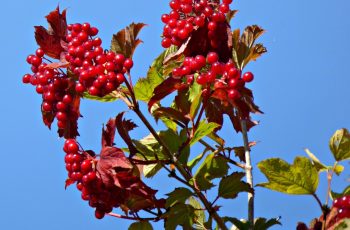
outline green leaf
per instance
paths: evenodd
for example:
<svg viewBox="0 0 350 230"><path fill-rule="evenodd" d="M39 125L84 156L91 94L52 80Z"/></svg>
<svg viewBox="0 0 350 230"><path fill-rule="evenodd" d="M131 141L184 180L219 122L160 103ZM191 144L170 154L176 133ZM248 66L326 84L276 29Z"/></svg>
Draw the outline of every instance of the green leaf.
<svg viewBox="0 0 350 230"><path fill-rule="evenodd" d="M249 192L253 190L254 189L251 189L250 185L245 182L241 180L245 175L245 173L241 172L236 172L226 177L225 177L220 181L218 193L219 196L226 199L233 199L237 197L239 192Z"/></svg>
<svg viewBox="0 0 350 230"><path fill-rule="evenodd" d="M224 146L225 144L225 140L222 138L216 133L212 132L212 133L208 135L208 137L217 143L221 146Z"/></svg>
<svg viewBox="0 0 350 230"><path fill-rule="evenodd" d="M190 102L193 102L198 95L201 95L202 91L202 86L195 81L194 81L192 85L189 90L189 94L188 97ZM197 75L199 74L195 74L195 76Z"/></svg>
<svg viewBox="0 0 350 230"><path fill-rule="evenodd" d="M341 161L345 160L350 159L350 135L347 129L343 128L344 129L337 130L333 136L331 137L329 145L330 149L332 152L334 156L334 157L337 161Z"/></svg>
<svg viewBox="0 0 350 230"><path fill-rule="evenodd" d="M154 89L163 81L163 78L158 74L156 68L152 66L149 70L146 78L140 78L136 84L135 83L134 89L135 95L138 100L141 100L147 102L152 98Z"/></svg>
<svg viewBox="0 0 350 230"><path fill-rule="evenodd" d="M155 109L152 113L156 119L163 118L167 118L171 120L180 122L186 125L188 124L190 120L189 121L188 117L184 116L184 114L177 110L173 108L169 107L162 107Z"/></svg>
<svg viewBox="0 0 350 230"><path fill-rule="evenodd" d="M151 224L149 222L145 221L140 221L142 222L136 222L130 225L128 229L129 230L153 230L153 228Z"/></svg>
<svg viewBox="0 0 350 230"><path fill-rule="evenodd" d="M194 176L194 180L195 180L198 187L202 190L207 190L214 186L212 182L210 181L216 178L220 178L224 176L226 176L227 173L229 168L227 160L223 157L214 153L210 154L210 156L209 154L200 166Z"/></svg>
<svg viewBox="0 0 350 230"><path fill-rule="evenodd" d="M204 152L198 155L187 164L190 169L192 170L197 164L201 159L202 161L202 159L205 155L208 150L205 150Z"/></svg>
<svg viewBox="0 0 350 230"><path fill-rule="evenodd" d="M178 203L185 203L186 200L194 194L189 190L190 189L180 187L182 188L177 188L173 191L171 193L165 194L169 197L166 199L166 203L165 207L168 208Z"/></svg>
<svg viewBox="0 0 350 230"><path fill-rule="evenodd" d="M159 171L161 168L162 170L162 165L160 164L151 164L143 166L143 173L146 178L151 178L156 175Z"/></svg>
<svg viewBox="0 0 350 230"><path fill-rule="evenodd" d="M212 133L216 128L220 127L220 125L216 123L210 122L211 123L206 123L204 120L200 122L193 136L193 137L190 142L190 145L192 145L199 141L200 140L204 137Z"/></svg>
<svg viewBox="0 0 350 230"><path fill-rule="evenodd" d="M230 222L234 225L229 229L234 230L249 230L250 224L250 223L245 220L240 220L236 218L232 217L223 217L223 219L226 224L226 222Z"/></svg>
<svg viewBox="0 0 350 230"><path fill-rule="evenodd" d="M95 96L91 95L87 92L84 92L83 94L83 98L86 99L98 101L103 102L113 102L119 99L119 96L117 92L115 91L112 92L108 94L103 97Z"/></svg>
<svg viewBox="0 0 350 230"><path fill-rule="evenodd" d="M349 218L345 218L338 222L335 227L334 230L348 230L350 227L350 220Z"/></svg>
<svg viewBox="0 0 350 230"><path fill-rule="evenodd" d="M344 170L344 166L338 164L338 166L337 164L334 168L334 172L337 173L335 174L339 176L343 171Z"/></svg>
<svg viewBox="0 0 350 230"><path fill-rule="evenodd" d="M145 157L150 160L154 160L156 159L155 155L157 155L158 159L161 160L167 160L168 158L163 152L158 142L154 137L153 135L149 134L149 135L140 140L132 140L132 141L136 148L139 152L140 153L136 155L142 159Z"/></svg>
<svg viewBox="0 0 350 230"><path fill-rule="evenodd" d="M331 197L333 200L347 195L350 195L350 186L347 186L343 191L342 193L338 193L331 191Z"/></svg>
<svg viewBox="0 0 350 230"><path fill-rule="evenodd" d="M193 224L193 221L195 217L194 210L192 206L181 203L179 203L171 207L169 211L165 214L167 217L165 220L165 230L175 230L178 225L184 226L183 227L183 229L191 229Z"/></svg>
<svg viewBox="0 0 350 230"><path fill-rule="evenodd" d="M278 158L274 158L265 160L259 163L258 167L267 178L269 182L258 184L257 186L265 187L272 190L290 194L300 195L305 194L314 194L317 188L319 180L318 173L317 169L311 162L308 158L304 157L297 157L294 161L293 166L283 160Z"/></svg>
<svg viewBox="0 0 350 230"><path fill-rule="evenodd" d="M195 118L197 114L200 107L200 106L202 99L201 94L200 94L196 96L192 102L190 109L190 118L193 119Z"/></svg>
<svg viewBox="0 0 350 230"><path fill-rule="evenodd" d="M195 217L194 221L198 226L199 224L198 229L205 229L204 226L205 221L206 219L204 209L201 204L195 197L191 196L192 197L189 197L187 201L189 205L190 205L196 210L194 211Z"/></svg>
<svg viewBox="0 0 350 230"><path fill-rule="evenodd" d="M279 221L280 218L273 218L268 220L265 218L258 218L254 220L254 230L266 230L275 225L282 225Z"/></svg>
<svg viewBox="0 0 350 230"><path fill-rule="evenodd" d="M176 46L172 45L172 46L163 51L153 62L151 66L156 68L159 74L163 75L163 72L161 71L163 67L163 63L166 58L170 55L171 55L177 51L179 49Z"/></svg>
<svg viewBox="0 0 350 230"><path fill-rule="evenodd" d="M308 149L306 148L304 149L307 154L312 161L312 163L315 165L316 169L320 172L325 171L329 168L327 166L320 162L320 160Z"/></svg>
<svg viewBox="0 0 350 230"><path fill-rule="evenodd" d="M146 24L140 23L132 23L124 29L120 30L118 33L113 35L111 43L111 50L116 53L120 53L124 55L125 57L132 58L134 52L136 48L142 42L139 38L138 40L138 35L141 30Z"/></svg>

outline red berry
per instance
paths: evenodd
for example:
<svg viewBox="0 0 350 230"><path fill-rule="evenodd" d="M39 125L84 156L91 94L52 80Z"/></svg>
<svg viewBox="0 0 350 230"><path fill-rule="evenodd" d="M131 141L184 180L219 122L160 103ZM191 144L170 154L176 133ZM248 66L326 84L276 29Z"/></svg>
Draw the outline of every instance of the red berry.
<svg viewBox="0 0 350 230"><path fill-rule="evenodd" d="M89 34L90 36L94 36L98 34L98 29L96 27L92 27L91 29L90 27Z"/></svg>
<svg viewBox="0 0 350 230"><path fill-rule="evenodd" d="M234 89L232 89L228 91L228 97L233 100L239 99L241 96L241 94L239 93L240 92Z"/></svg>
<svg viewBox="0 0 350 230"><path fill-rule="evenodd" d="M249 82L253 81L254 77L254 75L250 72L246 72L243 76L242 78L244 82Z"/></svg>
<svg viewBox="0 0 350 230"><path fill-rule="evenodd" d="M202 75L204 74L200 75L199 75L196 80L198 84L203 85L204 85L208 82L207 81L206 75Z"/></svg>
<svg viewBox="0 0 350 230"><path fill-rule="evenodd" d="M123 66L128 70L129 70L133 67L133 63L132 59L128 58L124 61L124 62Z"/></svg>
<svg viewBox="0 0 350 230"><path fill-rule="evenodd" d="M30 82L32 75L28 74L25 74L22 79L22 82L26 84L30 83Z"/></svg>
<svg viewBox="0 0 350 230"><path fill-rule="evenodd" d="M161 17L162 22L164 23L168 23L168 22L170 18L168 14L163 14Z"/></svg>
<svg viewBox="0 0 350 230"><path fill-rule="evenodd" d="M210 52L209 54L208 52L207 58L207 62L210 64L212 64L218 61L219 58L217 53L215 52Z"/></svg>
<svg viewBox="0 0 350 230"><path fill-rule="evenodd" d="M98 219L100 219L104 218L105 214L105 213L97 209L96 209L95 213L95 217Z"/></svg>
<svg viewBox="0 0 350 230"><path fill-rule="evenodd" d="M165 38L162 40L162 44L161 42L162 47L167 48L169 48L171 45L172 44L171 39L167 38Z"/></svg>
<svg viewBox="0 0 350 230"><path fill-rule="evenodd" d="M90 160L84 160L81 164L81 171L83 174L87 174L88 172L92 170L92 164Z"/></svg>
<svg viewBox="0 0 350 230"><path fill-rule="evenodd" d="M208 23L208 29L209 31L213 31L216 30L217 26L217 23L212 21Z"/></svg>
<svg viewBox="0 0 350 230"><path fill-rule="evenodd" d="M62 121L66 121L68 118L66 113L62 112L58 112L56 115L57 120Z"/></svg>
<svg viewBox="0 0 350 230"><path fill-rule="evenodd" d="M45 54L43 49L40 48L36 50L36 55L41 58L45 55L43 54Z"/></svg>

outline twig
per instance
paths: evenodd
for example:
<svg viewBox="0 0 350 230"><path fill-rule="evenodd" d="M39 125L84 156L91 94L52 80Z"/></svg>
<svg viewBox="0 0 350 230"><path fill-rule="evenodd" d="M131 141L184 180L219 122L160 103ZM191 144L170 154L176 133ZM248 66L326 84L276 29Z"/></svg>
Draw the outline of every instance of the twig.
<svg viewBox="0 0 350 230"><path fill-rule="evenodd" d="M126 216L114 213L110 212L112 213L108 213L107 215L122 219L134 220L141 221L155 221L159 219L157 218L144 218L136 217Z"/></svg>
<svg viewBox="0 0 350 230"><path fill-rule="evenodd" d="M251 159L249 143L248 138L247 129L247 125L246 120L241 120L242 133L243 137L245 153L245 157L246 163L245 167L247 182L253 190L253 179L252 170ZM250 229L253 229L254 221L254 193L252 192L248 192L248 220L250 223Z"/></svg>

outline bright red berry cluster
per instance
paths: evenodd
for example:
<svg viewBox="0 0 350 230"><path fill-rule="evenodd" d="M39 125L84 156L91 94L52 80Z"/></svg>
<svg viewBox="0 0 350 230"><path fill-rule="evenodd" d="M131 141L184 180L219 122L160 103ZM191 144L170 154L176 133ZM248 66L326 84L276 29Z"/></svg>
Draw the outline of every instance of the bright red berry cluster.
<svg viewBox="0 0 350 230"><path fill-rule="evenodd" d="M74 83L73 79L70 79L63 73L58 69L54 69L50 67L47 67L48 63L44 62L46 58L44 55L44 50L40 48L36 50L36 54L30 55L27 57L27 61L31 66L32 74L25 74L22 79L24 83L28 84L29 83L36 87L36 93L41 94L43 99L42 108L43 113L49 114L53 117L56 117L58 121L57 125L59 129L64 129L68 126L69 120L77 120L79 116L72 108L71 105L74 97L71 92L71 87Z"/></svg>
<svg viewBox="0 0 350 230"><path fill-rule="evenodd" d="M333 207L337 208L338 209L338 213L336 218L337 218L338 221L345 218L350 218L350 195L348 195L334 200Z"/></svg>
<svg viewBox="0 0 350 230"><path fill-rule="evenodd" d="M202 55L198 55L195 57L186 57L183 62L182 66L174 69L172 73L172 77L176 79L187 77L187 84L192 84L195 75L197 83L203 86L209 87L209 89L212 85L214 90L218 89L222 89L226 92L229 99L233 100L241 98L240 90L244 87L246 83L253 81L254 77L251 72L247 72L241 77L241 72L237 69L232 61L225 63L219 62L219 58L218 54L214 52L209 52L206 58Z"/></svg>
<svg viewBox="0 0 350 230"><path fill-rule="evenodd" d="M95 215L97 219L102 219L106 213L110 213L114 207L119 206L118 199L115 194L120 192L111 189L107 189L98 175L96 170L96 166L98 161L95 156L90 153L85 152L80 149L78 144L75 139L66 139L64 146L64 151L66 152L65 161L66 165L66 169L68 172L68 177L71 183L76 183L77 190L81 191L81 196L83 200L88 201L91 207L95 208Z"/></svg>
<svg viewBox="0 0 350 230"><path fill-rule="evenodd" d="M172 10L169 14L163 14L161 19L164 24L162 46L166 48L170 47L172 44L178 46L182 45L190 36L193 30L202 27L206 27L208 30L208 37L210 38L212 47L217 49L219 41L219 38L215 35L215 31L226 21L226 14L231 10L229 5L233 0L222 0L220 4L220 0L172 0L169 4Z"/></svg>
<svg viewBox="0 0 350 230"><path fill-rule="evenodd" d="M124 74L129 71L133 65L133 60L126 58L121 54L117 54L111 51L104 51L102 47L102 41L100 37L95 37L98 33L98 29L94 27L91 27L89 23L80 24L76 23L77 24L68 25L68 30L69 32L66 38L68 45L68 51L65 57L70 64L70 68L76 76L80 79L75 88L78 93L82 93L86 91L95 96L103 96L117 89L125 80Z"/></svg>

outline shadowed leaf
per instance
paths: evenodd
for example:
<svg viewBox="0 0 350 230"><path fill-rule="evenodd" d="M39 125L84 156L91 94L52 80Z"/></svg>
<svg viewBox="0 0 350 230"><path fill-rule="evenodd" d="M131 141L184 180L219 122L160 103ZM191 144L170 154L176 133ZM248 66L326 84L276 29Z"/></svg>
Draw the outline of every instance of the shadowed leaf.
<svg viewBox="0 0 350 230"><path fill-rule="evenodd" d="M226 199L233 199L237 197L239 192L250 192L253 190L249 187L251 186L242 180L242 179L245 175L246 174L242 172L235 172L228 176L226 176L220 181L218 193L219 196Z"/></svg>
<svg viewBox="0 0 350 230"><path fill-rule="evenodd" d="M142 222L136 222L130 225L128 229L129 230L153 230L153 228L151 224L149 222L145 221L140 221Z"/></svg>
<svg viewBox="0 0 350 230"><path fill-rule="evenodd" d="M130 155L131 157L135 155L138 151L133 144L131 137L129 135L129 131L130 131L137 127L137 125L130 120L127 120L123 119L124 112L118 114L115 120L116 124L117 130L119 134L127 145L130 151Z"/></svg>
<svg viewBox="0 0 350 230"><path fill-rule="evenodd" d="M111 50L115 52L116 53L120 53L124 55L125 57L132 58L134 52L136 48L142 42L139 38L138 40L138 35L141 30L146 24L140 23L132 23L124 29L120 30L117 34L114 34L112 39L111 46Z"/></svg>

